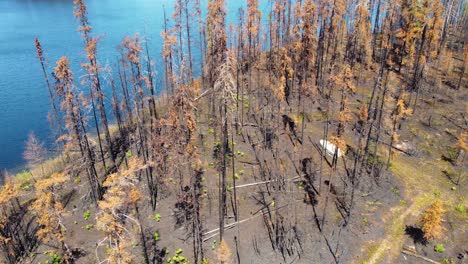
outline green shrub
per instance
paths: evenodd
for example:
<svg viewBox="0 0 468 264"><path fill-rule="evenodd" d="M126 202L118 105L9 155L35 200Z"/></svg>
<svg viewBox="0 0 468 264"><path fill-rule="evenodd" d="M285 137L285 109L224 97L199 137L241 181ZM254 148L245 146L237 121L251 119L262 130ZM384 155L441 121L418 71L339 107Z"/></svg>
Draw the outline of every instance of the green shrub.
<svg viewBox="0 0 468 264"><path fill-rule="evenodd" d="M154 217L154 218L158 223L161 219L161 217L159 213L156 213Z"/></svg>
<svg viewBox="0 0 468 264"><path fill-rule="evenodd" d="M465 210L464 205L462 204L458 204L455 208L457 212L463 213Z"/></svg>
<svg viewBox="0 0 468 264"><path fill-rule="evenodd" d="M131 150L130 150L126 152L125 155L127 158L131 158L133 156Z"/></svg>
<svg viewBox="0 0 468 264"><path fill-rule="evenodd" d="M183 250L179 248L175 253L173 257L171 257L167 258L167 263L172 264L187 264L189 263L187 258L181 255L183 252Z"/></svg>
<svg viewBox="0 0 468 264"><path fill-rule="evenodd" d="M61 256L54 253L50 253L49 256L49 260L46 260L45 264L58 264L62 263L62 258Z"/></svg>
<svg viewBox="0 0 468 264"><path fill-rule="evenodd" d="M33 186L34 185L30 182L25 183L21 184L21 189L26 191L30 190Z"/></svg>
<svg viewBox="0 0 468 264"><path fill-rule="evenodd" d="M215 250L217 241L215 240L213 240L213 242L211 246L211 249L214 250Z"/></svg>
<svg viewBox="0 0 468 264"><path fill-rule="evenodd" d="M245 153L238 150L237 153L238 156L243 157L245 156Z"/></svg>
<svg viewBox="0 0 468 264"><path fill-rule="evenodd" d="M91 214L89 210L86 210L83 215L84 220L88 220L90 218Z"/></svg>
<svg viewBox="0 0 468 264"><path fill-rule="evenodd" d="M363 221L363 224L367 226L369 223L368 218L366 217L364 217L362 221Z"/></svg>
<svg viewBox="0 0 468 264"><path fill-rule="evenodd" d="M443 245L441 244L437 244L434 248L434 249L437 253L441 253L445 251L445 249Z"/></svg>
<svg viewBox="0 0 468 264"><path fill-rule="evenodd" d="M160 236L158 231L155 231L153 235L154 242L155 241L159 241L160 240Z"/></svg>
<svg viewBox="0 0 468 264"><path fill-rule="evenodd" d="M20 183L20 187L21 189L26 191L30 190L33 186L32 178L32 174L29 171L25 170L20 173L17 174L15 178Z"/></svg>

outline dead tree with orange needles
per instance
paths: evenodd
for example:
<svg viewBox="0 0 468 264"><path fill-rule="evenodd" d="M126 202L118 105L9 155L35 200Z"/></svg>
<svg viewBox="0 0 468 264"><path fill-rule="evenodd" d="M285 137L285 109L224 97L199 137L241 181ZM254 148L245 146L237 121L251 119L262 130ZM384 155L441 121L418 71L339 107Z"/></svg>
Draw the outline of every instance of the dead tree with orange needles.
<svg viewBox="0 0 468 264"><path fill-rule="evenodd" d="M79 29L85 42L85 46L88 62L81 65L88 71L88 79L90 83L90 94L94 112L94 98L97 98L97 107L99 111L103 129L107 143L107 151L109 155L111 164L110 169L114 169L115 163L115 156L113 150L113 145L109 129L105 105L104 104L104 94L101 85L100 72L101 70L97 60L97 44L98 40L90 35L92 29L88 22L87 13L87 8L83 0L74 0L75 8L74 16L79 20L80 25ZM100 141L100 135L98 122L95 114L96 127L99 141ZM104 156L102 155L104 165L107 170Z"/></svg>
<svg viewBox="0 0 468 264"><path fill-rule="evenodd" d="M74 82L73 73L70 68L70 62L67 57L62 57L57 62L57 66L55 67L56 89L56 93L60 100L62 109L65 113L65 126L68 133L62 137L65 141L65 151L73 150L75 146L78 146L86 168L89 183L91 187L91 193L94 200L96 203L102 196L102 190L95 167L95 158L90 145L86 131L85 121L80 107L81 103L76 94L76 89Z"/></svg>
<svg viewBox="0 0 468 264"><path fill-rule="evenodd" d="M60 193L59 192L60 188L69 177L64 173L54 173L48 178L42 179L35 183L36 191L36 200L32 203L31 208L37 215L37 222L39 226L37 233L38 239L44 243L58 244L58 246L61 250L65 261L68 262L73 261L73 256L70 248L65 240L66 227L64 225L64 215L65 213L64 206L61 201Z"/></svg>

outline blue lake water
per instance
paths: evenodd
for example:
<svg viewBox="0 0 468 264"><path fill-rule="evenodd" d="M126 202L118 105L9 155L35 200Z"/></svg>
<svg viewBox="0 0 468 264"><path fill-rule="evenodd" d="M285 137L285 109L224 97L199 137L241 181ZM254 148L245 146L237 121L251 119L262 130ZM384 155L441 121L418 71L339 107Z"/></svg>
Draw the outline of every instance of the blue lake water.
<svg viewBox="0 0 468 264"><path fill-rule="evenodd" d="M44 142L48 148L53 148L52 134L47 119L47 113L51 108L42 72L36 54L34 43L34 37L38 37L41 42L51 69L59 58L64 55L70 57L76 80L85 73L79 68L79 63L85 61L85 57L82 40L77 30L77 23L73 16L73 0L0 0L0 169L17 170L24 164L22 154L28 133L32 131ZM163 5L169 17L173 10L174 0L84 0L88 7L89 19L94 35L102 36L98 48L98 58L101 65L112 64L116 61L118 54L116 47L125 36L137 33L148 37L150 54L157 65L161 65L162 40L160 34L163 28ZM237 22L238 7L244 6L245 1L235 0L227 0L228 22ZM207 1L203 0L202 9L206 10ZM108 106L111 101L107 100Z"/></svg>

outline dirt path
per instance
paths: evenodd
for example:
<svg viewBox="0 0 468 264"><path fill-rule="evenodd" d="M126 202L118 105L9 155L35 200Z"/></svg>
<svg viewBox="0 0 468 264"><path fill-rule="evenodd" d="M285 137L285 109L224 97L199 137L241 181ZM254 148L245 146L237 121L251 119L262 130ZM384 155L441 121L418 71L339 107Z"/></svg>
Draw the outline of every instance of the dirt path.
<svg viewBox="0 0 468 264"><path fill-rule="evenodd" d="M384 254L386 254L387 258L396 255L400 251L399 247L401 247L401 239L400 239L403 234L400 234L399 229L403 227L406 219L410 214L417 215L421 213L423 205L420 201L425 198L423 194L420 194L414 197L414 202L402 212L399 212L403 209L401 205L394 207L389 211L394 211L392 215L394 217L390 227L387 231L385 236L382 240L378 242L378 247L374 249L368 260L364 263L372 264L376 263L380 263L382 259ZM396 218L395 215L399 215Z"/></svg>
<svg viewBox="0 0 468 264"><path fill-rule="evenodd" d="M420 161L416 162L411 162L408 157L401 157L394 162L398 164L398 168L391 170L394 174L403 184L406 190L404 197L407 204L403 203L390 208L388 213L383 219L386 231L384 236L381 240L375 241L363 248L363 252L367 255L357 263L375 264L376 263L393 263L392 260L398 256L403 246L405 231L405 224L408 224L407 217L418 217L422 212L435 198L434 193L439 192L439 196L443 197L445 202L449 202L452 198L443 187L446 184L441 176L437 172L441 171L437 162Z"/></svg>

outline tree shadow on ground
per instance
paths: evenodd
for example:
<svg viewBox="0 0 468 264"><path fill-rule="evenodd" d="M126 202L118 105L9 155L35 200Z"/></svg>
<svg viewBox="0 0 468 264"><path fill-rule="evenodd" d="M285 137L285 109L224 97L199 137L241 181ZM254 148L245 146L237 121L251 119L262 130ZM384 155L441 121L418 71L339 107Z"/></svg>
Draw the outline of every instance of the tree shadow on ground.
<svg viewBox="0 0 468 264"><path fill-rule="evenodd" d="M420 228L412 226L406 226L405 230L405 234L409 236L413 239L415 245L416 244L427 245L428 242L426 238L424 238L424 233Z"/></svg>

